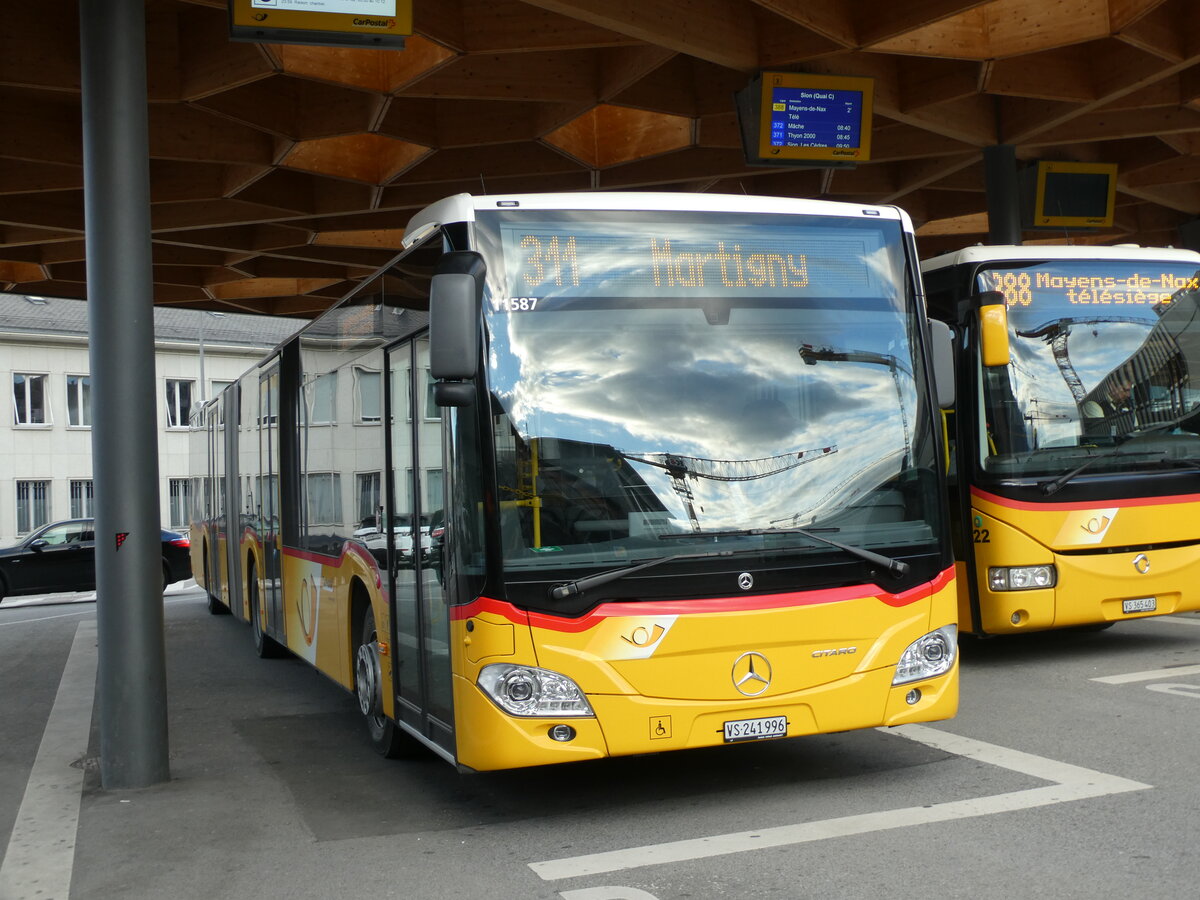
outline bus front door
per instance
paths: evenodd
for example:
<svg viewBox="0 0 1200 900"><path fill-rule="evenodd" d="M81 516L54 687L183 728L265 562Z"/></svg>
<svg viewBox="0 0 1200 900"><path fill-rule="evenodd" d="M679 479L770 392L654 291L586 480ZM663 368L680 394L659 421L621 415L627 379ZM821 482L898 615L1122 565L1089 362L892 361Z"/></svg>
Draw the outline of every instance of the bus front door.
<svg viewBox="0 0 1200 900"><path fill-rule="evenodd" d="M429 346L427 337L393 346L387 353L389 476L386 501L389 508L395 665L397 719L452 756L454 752L448 605L440 576L439 546L431 531L443 518L442 416L440 408L433 404L428 373Z"/></svg>

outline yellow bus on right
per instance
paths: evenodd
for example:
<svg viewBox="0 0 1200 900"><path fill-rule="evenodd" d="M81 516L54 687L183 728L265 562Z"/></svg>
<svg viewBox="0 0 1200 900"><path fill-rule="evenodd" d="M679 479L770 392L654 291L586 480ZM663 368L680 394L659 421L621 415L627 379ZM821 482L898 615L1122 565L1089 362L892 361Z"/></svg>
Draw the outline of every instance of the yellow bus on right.
<svg viewBox="0 0 1200 900"><path fill-rule="evenodd" d="M944 418L959 597L960 631L982 635L1073 627L1102 628L1123 620L1200 609L1200 254L1189 250L1124 246L989 246L968 247L921 263L929 315L950 325L954 334L958 406Z"/></svg>

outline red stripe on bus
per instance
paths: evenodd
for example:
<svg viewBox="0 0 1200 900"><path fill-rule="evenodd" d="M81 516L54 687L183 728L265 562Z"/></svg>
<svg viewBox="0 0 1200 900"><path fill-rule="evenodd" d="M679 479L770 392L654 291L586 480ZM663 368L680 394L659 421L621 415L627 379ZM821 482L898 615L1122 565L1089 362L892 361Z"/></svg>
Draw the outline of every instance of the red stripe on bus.
<svg viewBox="0 0 1200 900"><path fill-rule="evenodd" d="M376 581L375 587L380 588L382 583L377 561L357 543L347 541L343 543L340 555L335 556L291 548L283 548L283 556L335 567L340 567L346 558L352 556L357 557L367 565L369 569L375 573Z"/></svg>
<svg viewBox="0 0 1200 900"><path fill-rule="evenodd" d="M1191 494L1089 501L1083 502L1036 502L1015 500L998 496L972 486L971 491L972 496L1006 508L1031 511L1043 510L1058 511L1092 510L1104 508L1123 508L1192 503L1200 502L1200 494Z"/></svg>
<svg viewBox="0 0 1200 900"><path fill-rule="evenodd" d="M548 630L570 633L578 633L591 629L607 618L706 614L755 611L842 602L849 600L875 598L889 606L899 608L925 599L953 582L955 570L951 567L940 573L934 580L898 594L889 593L867 585L793 593L659 602L616 602L602 604L580 619L569 619L538 612L525 612L508 603L487 597L481 597L469 604L453 608L450 616L455 620L464 620L483 613L499 615L516 624L527 624Z"/></svg>

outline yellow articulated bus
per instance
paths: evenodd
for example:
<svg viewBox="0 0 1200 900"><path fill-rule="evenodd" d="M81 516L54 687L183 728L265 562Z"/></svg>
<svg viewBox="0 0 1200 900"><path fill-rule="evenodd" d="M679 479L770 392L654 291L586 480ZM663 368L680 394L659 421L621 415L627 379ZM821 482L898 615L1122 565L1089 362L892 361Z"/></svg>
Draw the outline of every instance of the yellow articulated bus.
<svg viewBox="0 0 1200 900"><path fill-rule="evenodd" d="M356 695L376 748L389 757L423 745L465 770L490 770L945 719L958 705L955 571L945 511L939 405L948 405L952 362L949 329L926 321L910 221L898 209L788 199L686 194L581 193L446 198L413 217L397 257L198 412L194 425L194 569L218 611L248 620L260 655L290 651Z"/></svg>
<svg viewBox="0 0 1200 900"><path fill-rule="evenodd" d="M977 246L925 261L922 270L931 315L954 326L958 369L957 410L949 419L949 446L954 448L950 484L959 571L959 619L964 632L995 634L1066 627L1102 628L1127 619L1200 609L1200 386L1190 376L1200 369L1200 254L1175 248L1032 246Z"/></svg>

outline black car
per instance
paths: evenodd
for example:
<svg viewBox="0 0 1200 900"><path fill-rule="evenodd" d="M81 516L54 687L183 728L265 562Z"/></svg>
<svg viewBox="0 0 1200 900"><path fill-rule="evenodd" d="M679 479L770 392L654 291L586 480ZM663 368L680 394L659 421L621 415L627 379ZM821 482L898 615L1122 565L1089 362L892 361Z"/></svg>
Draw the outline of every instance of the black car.
<svg viewBox="0 0 1200 900"><path fill-rule="evenodd" d="M0 602L9 596L95 589L94 524L92 519L75 519L48 524L36 530L15 546L0 549ZM178 532L161 530L163 586L191 577L189 538Z"/></svg>

